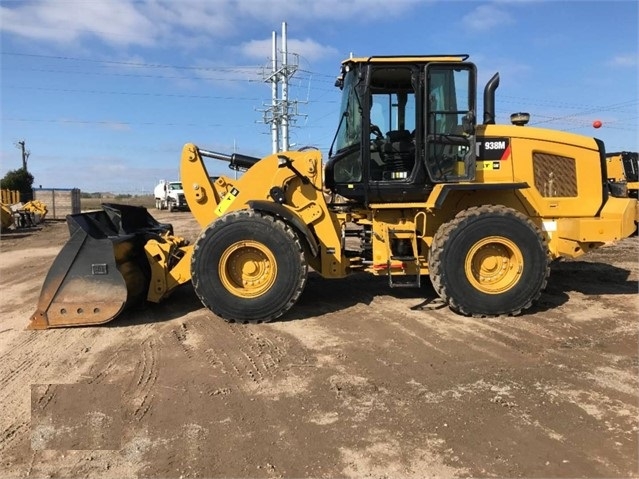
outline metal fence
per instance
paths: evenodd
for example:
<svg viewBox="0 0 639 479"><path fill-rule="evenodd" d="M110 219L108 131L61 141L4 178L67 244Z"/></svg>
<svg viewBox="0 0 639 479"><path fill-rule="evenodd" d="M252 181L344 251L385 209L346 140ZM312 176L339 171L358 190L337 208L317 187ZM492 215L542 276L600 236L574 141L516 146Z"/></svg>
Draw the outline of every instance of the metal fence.
<svg viewBox="0 0 639 479"><path fill-rule="evenodd" d="M81 213L81 190L76 188L71 189L51 188L34 188L33 193L34 199L41 201L47 206L47 219L65 219L68 214Z"/></svg>

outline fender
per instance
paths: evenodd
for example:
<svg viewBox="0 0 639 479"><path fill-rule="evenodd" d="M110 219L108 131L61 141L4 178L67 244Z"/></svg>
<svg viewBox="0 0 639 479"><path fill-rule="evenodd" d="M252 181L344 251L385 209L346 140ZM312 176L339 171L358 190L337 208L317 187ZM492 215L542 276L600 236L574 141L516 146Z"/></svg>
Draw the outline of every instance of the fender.
<svg viewBox="0 0 639 479"><path fill-rule="evenodd" d="M270 214L281 218L290 224L299 232L303 234L309 246L311 254L315 257L319 254L319 246L315 238L306 224L301 221L299 217L290 210L282 205L274 202L262 200L252 200L247 202L250 209Z"/></svg>
<svg viewBox="0 0 639 479"><path fill-rule="evenodd" d="M516 183L464 183L460 184L450 183L443 184L441 183L436 185L427 202L427 207L434 209L441 209L447 196L450 191L461 190L465 191L474 190L489 190L493 191L500 190L512 190L525 189L531 187L525 182L518 182Z"/></svg>

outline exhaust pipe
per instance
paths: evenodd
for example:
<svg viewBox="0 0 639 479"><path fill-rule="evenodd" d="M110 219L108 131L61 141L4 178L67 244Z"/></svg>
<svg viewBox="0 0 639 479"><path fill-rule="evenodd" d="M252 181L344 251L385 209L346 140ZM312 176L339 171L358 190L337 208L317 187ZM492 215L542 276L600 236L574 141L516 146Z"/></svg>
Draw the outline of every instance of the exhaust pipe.
<svg viewBox="0 0 639 479"><path fill-rule="evenodd" d="M484 92L484 115L483 124L486 125L491 124L495 124L495 91L498 87L500 78L499 73L495 73L493 77L489 80L485 87Z"/></svg>

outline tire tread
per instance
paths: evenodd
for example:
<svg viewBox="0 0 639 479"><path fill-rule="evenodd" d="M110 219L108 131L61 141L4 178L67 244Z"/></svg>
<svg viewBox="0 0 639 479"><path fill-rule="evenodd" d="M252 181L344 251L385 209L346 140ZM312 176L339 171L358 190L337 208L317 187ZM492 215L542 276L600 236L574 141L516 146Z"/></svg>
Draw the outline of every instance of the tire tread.
<svg viewBox="0 0 639 479"><path fill-rule="evenodd" d="M275 217L253 210L238 210L221 216L203 231L195 242L191 266L193 286L196 294L204 306L228 322L236 322L244 324L250 323L254 324L271 322L286 313L297 301L305 288L308 266L302 245L298 236L290 225ZM198 252L203 244L208 241L210 236L215 234L221 228L239 219L249 219L253 221L269 221L276 228L282 231L289 241L291 246L299 257L299 267L297 273L297 285L290 299L278 310L264 317L255 319L244 319L232 318L217 310L211 300L201 293L200 282L204 280L199 277L194 266L199 257Z"/></svg>
<svg viewBox="0 0 639 479"><path fill-rule="evenodd" d="M540 297L541 292L545 289L550 272L550 261L547 262L543 276L542 285L537 294L519 309L511 311L507 314L495 315L478 314L460 304L449 292L442 278L442 256L448 247L447 243L453 231L459 228L463 228L480 215L491 214L504 217L511 217L523 222L535 232L539 247L545 251L548 258L550 258L547 241L545 237L531 219L518 211L502 205L482 205L468 208L460 212L451 220L441 226L434 236L430 251L429 264L429 273L432 284L437 293L449 306L453 310L463 315L481 318L504 316L517 316L530 307Z"/></svg>

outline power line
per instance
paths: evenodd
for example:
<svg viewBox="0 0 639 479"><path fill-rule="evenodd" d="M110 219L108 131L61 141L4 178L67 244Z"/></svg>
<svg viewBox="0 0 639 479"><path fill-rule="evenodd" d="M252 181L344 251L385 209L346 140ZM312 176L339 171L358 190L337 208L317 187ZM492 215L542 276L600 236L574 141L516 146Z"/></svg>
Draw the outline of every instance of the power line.
<svg viewBox="0 0 639 479"><path fill-rule="evenodd" d="M62 70L27 68L13 68L3 66L3 71L28 71L46 73L77 74L83 75L106 76L111 76L137 78L166 79L170 79L191 80L196 79L201 80L227 82L233 82L260 83L263 82L259 79L224 77L217 77L201 76L195 77L184 75L163 75L141 74L126 73L106 72L89 72Z"/></svg>
<svg viewBox="0 0 639 479"><path fill-rule="evenodd" d="M590 109L581 111L573 114L569 115L554 117L550 117L544 120L531 123L531 126L540 124L566 120L567 119L575 118L586 115L609 111L613 111L625 108L637 103L637 100L631 100L613 104L608 106L594 107Z"/></svg>
<svg viewBox="0 0 639 479"><path fill-rule="evenodd" d="M122 61L93 59L61 56L34 54L11 52L0 52L2 55L51 59L55 60L84 62L107 65L113 65L142 68L170 69L183 70L219 72L253 74L259 76L262 70L262 67L252 65L244 66L190 66L166 64ZM301 74L318 77L317 81L324 83L332 83L334 78L333 76L317 72L313 72L308 70L298 70ZM26 70L31 71L57 72L66 73L84 73L82 72L70 72L66 70L40 70L36 69L30 70ZM161 78L171 78L173 77L158 76ZM16 70L14 69L5 67L2 69ZM320 78L322 77L327 78L326 80Z"/></svg>
<svg viewBox="0 0 639 479"><path fill-rule="evenodd" d="M16 89L57 92L70 93L86 93L91 94L145 96L158 97L171 97L182 98L205 99L227 100L240 101L261 101L261 98L253 97L211 96L213 95L196 95L176 94L162 93L140 92L107 91L101 90L64 89L56 88L34 87L10 85L5 85L5 88Z"/></svg>
<svg viewBox="0 0 639 479"><path fill-rule="evenodd" d="M214 71L222 71L234 73L254 70L257 76L259 73L259 67L255 66L235 66L231 67L217 66L211 66L207 67L199 66L172 65L168 64L152 63L106 60L48 55L22 53L14 52L6 52L2 51L1 55L28 57L53 59L57 60L74 61L103 64L149 68L168 69L191 70Z"/></svg>
<svg viewBox="0 0 639 479"><path fill-rule="evenodd" d="M170 97L179 98L202 99L225 100L236 101L262 101L262 98L254 97L225 96L203 95L172 94L168 93L138 92L113 91L97 90L70 89L26 86L18 85L4 85L4 88L11 89L20 90L41 91L67 93L80 93L102 95L115 95L136 96L159 97ZM337 103L337 101L327 101L321 102L317 100L313 100L309 103Z"/></svg>
<svg viewBox="0 0 639 479"><path fill-rule="evenodd" d="M25 118L1 117L0 121L7 122L22 122L45 123L76 124L88 124L122 126L172 126L207 127L228 127L229 125L225 123L217 123L211 124L199 123L172 123L150 122L134 122L110 120L84 120L62 119L47 119Z"/></svg>

